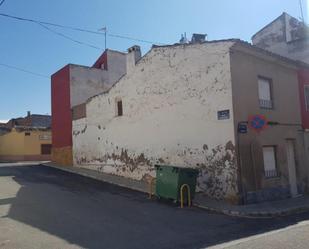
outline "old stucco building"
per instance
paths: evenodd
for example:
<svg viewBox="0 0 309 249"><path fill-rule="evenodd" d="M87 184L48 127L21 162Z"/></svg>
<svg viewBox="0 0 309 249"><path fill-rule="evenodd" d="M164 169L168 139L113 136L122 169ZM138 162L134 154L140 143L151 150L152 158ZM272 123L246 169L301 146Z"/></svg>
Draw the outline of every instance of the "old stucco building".
<svg viewBox="0 0 309 249"><path fill-rule="evenodd" d="M0 134L0 161L14 161L12 162L21 161L49 161L51 158L51 116L45 115L31 114L29 111L26 117L14 118L10 120L6 123L1 125Z"/></svg>
<svg viewBox="0 0 309 249"><path fill-rule="evenodd" d="M90 168L104 172L141 180L155 175L154 164L167 164L197 168L201 171L198 180L198 189L215 198L238 202L242 198L246 203L292 196L305 192L308 184L308 170L305 164L303 131L298 82L298 66L295 62L257 48L238 40L223 40L210 42L164 46L155 46L136 63L133 51L128 54L127 73L108 90L89 99L86 104L83 112L73 122L73 158L75 166ZM271 125L259 132L249 128L250 116L264 115Z"/></svg>
<svg viewBox="0 0 309 249"><path fill-rule="evenodd" d="M259 47L292 59L297 60L303 61L309 64L309 27L302 22L284 12L284 13L253 35L252 40L253 45L255 45Z"/></svg>
<svg viewBox="0 0 309 249"><path fill-rule="evenodd" d="M72 165L72 121L75 117L79 117L83 113L85 101L92 96L108 89L121 77L126 73L127 57L126 53L107 49L97 60L92 67L71 64L67 65L51 76L52 119L53 145L52 161L61 165ZM134 48L136 57L140 56L140 51L138 48ZM72 109L74 110L72 114Z"/></svg>
<svg viewBox="0 0 309 249"><path fill-rule="evenodd" d="M252 38L253 45L277 54L302 62L309 63L309 27L303 22L285 13L284 13L257 32ZM309 168L309 72L308 68L303 68L298 72L299 84L299 89L301 105L302 121L302 126L305 132L304 133L305 147L307 158L307 164Z"/></svg>

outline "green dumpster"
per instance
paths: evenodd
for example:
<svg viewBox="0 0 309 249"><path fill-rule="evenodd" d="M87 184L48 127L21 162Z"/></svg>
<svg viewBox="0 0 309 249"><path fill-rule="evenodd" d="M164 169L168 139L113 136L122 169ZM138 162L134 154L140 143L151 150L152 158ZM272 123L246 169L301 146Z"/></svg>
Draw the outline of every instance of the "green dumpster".
<svg viewBox="0 0 309 249"><path fill-rule="evenodd" d="M198 174L198 170L190 168L186 168L178 167L167 165L155 165L156 169L156 196L160 198L171 199L175 201L179 201L180 197L180 189L183 184L188 184L190 188L191 198L192 200L194 197L196 186L196 179Z"/></svg>

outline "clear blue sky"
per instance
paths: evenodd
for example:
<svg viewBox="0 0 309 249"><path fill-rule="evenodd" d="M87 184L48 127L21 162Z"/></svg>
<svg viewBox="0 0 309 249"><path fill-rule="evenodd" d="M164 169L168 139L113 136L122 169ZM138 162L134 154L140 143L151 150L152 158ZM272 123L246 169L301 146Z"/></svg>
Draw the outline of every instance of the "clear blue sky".
<svg viewBox="0 0 309 249"><path fill-rule="evenodd" d="M107 26L110 33L126 35L137 38L165 43L174 43L179 40L181 33L186 32L189 38L193 32L207 33L209 39L238 38L249 41L253 34L285 11L296 17L300 17L300 10L298 0L182 0L115 0L111 1L100 0L6 0L0 8L0 13L4 13L29 18L95 30ZM0 17L0 62L49 76L66 64L71 63L86 65L91 65L101 53L102 51L79 45L55 35L35 24L16 21L2 17ZM39 77L10 69L0 66L0 120L8 119L19 116L25 116L27 111L44 114L50 113L50 79ZM96 35L52 28L76 39L104 48L104 37ZM141 45L144 53L150 48L149 44L108 37L108 47L123 51L133 44ZM308 0L303 0L305 16L308 12ZM308 23L308 16L305 17Z"/></svg>

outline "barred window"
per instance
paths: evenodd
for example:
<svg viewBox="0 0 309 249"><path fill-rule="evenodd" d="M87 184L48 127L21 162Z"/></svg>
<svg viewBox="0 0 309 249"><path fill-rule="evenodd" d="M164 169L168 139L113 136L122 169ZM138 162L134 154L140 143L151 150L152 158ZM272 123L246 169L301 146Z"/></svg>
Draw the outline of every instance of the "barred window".
<svg viewBox="0 0 309 249"><path fill-rule="evenodd" d="M264 167L265 177L268 178L276 177L278 176L276 158L276 147L274 146L263 146L263 155Z"/></svg>
<svg viewBox="0 0 309 249"><path fill-rule="evenodd" d="M271 79L268 79L263 77L259 77L258 80L258 85L259 103L260 107L266 109L271 109L273 108L272 93Z"/></svg>

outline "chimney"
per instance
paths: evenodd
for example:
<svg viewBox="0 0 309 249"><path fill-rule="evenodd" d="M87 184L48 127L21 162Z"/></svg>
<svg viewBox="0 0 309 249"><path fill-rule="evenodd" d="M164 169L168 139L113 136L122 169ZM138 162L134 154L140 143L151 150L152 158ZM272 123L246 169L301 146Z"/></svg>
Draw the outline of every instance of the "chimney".
<svg viewBox="0 0 309 249"><path fill-rule="evenodd" d="M137 62L141 57L141 50L139 46L135 45L131 47L128 50L126 66L127 70L127 73L131 71L135 66L135 65Z"/></svg>
<svg viewBox="0 0 309 249"><path fill-rule="evenodd" d="M208 34L199 34L195 33L192 35L191 42L192 43L202 43L206 41L207 35Z"/></svg>
<svg viewBox="0 0 309 249"><path fill-rule="evenodd" d="M30 117L31 116L31 112L29 111L27 111L27 117Z"/></svg>

